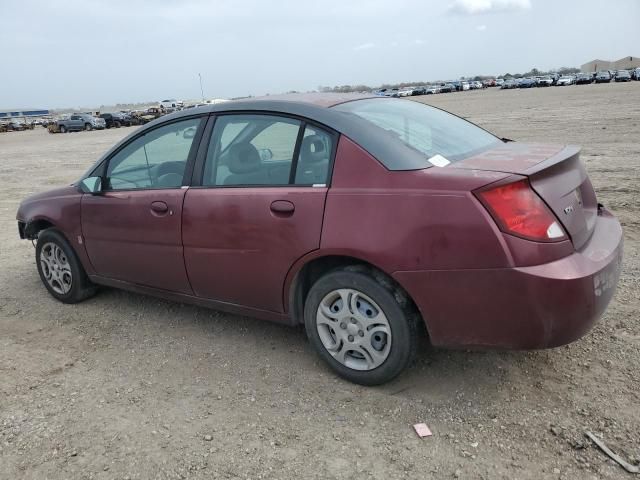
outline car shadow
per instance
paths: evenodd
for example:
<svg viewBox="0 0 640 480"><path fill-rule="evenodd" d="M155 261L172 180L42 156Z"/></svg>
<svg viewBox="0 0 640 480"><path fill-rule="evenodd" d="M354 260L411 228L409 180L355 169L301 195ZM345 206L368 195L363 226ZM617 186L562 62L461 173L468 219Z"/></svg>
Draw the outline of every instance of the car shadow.
<svg viewBox="0 0 640 480"><path fill-rule="evenodd" d="M511 381L526 371L534 371L543 363L549 363L549 352L449 350L431 347L426 338L421 338L417 356L412 365L395 380L379 387L359 387L339 378L317 357L307 339L302 326L297 328L248 317L234 315L201 307L168 301L149 296L104 287L97 296L79 305L83 311L80 316L88 321L94 332L121 338L123 328L129 331L127 337L138 343L150 335L156 336L153 341L171 355L168 344L180 339L188 344L194 351L219 350L233 359L233 355L251 353L244 360L243 376L246 382L261 381L266 363L275 382L295 374L304 382L296 388L304 388L305 382L333 382L336 389L354 392L374 391L379 395L390 396L418 402L427 401L432 404L449 404L453 401L467 402L474 398L493 398L497 395L509 395ZM109 320L116 332L109 332L109 325L104 323L105 312L109 312ZM100 319L97 323L89 321L93 318Z"/></svg>

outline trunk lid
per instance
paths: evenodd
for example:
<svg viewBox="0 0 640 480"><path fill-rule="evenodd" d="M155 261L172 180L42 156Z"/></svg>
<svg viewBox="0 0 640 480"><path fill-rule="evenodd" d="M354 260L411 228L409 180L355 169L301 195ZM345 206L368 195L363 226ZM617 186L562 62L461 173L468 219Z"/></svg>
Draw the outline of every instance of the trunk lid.
<svg viewBox="0 0 640 480"><path fill-rule="evenodd" d="M576 146L567 146L524 144L509 142L488 151L451 164L449 168L456 168L509 173L521 175L528 177L532 187L547 204L561 223L570 237L576 249L581 248L593 233L597 215L597 201L595 193L584 166L579 158L580 148Z"/></svg>

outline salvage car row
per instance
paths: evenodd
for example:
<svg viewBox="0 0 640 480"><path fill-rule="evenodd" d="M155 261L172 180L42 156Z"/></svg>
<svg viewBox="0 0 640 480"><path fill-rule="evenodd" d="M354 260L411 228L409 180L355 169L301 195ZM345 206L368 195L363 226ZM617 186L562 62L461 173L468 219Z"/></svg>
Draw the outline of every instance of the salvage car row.
<svg viewBox="0 0 640 480"><path fill-rule="evenodd" d="M86 131L125 127L145 124L169 112L165 109L161 107L152 107L145 110L112 112L95 115L87 113L76 113L64 116L51 121L44 125L48 129L49 133L64 133L78 131Z"/></svg>
<svg viewBox="0 0 640 480"><path fill-rule="evenodd" d="M505 79L497 79L497 85L502 89L507 89L541 87L554 86L581 85L595 83L626 82L634 80L640 80L640 67L633 70L621 70L615 71L603 70L591 73L585 73L581 72L576 74L562 75L553 76L549 75L534 77L513 78Z"/></svg>

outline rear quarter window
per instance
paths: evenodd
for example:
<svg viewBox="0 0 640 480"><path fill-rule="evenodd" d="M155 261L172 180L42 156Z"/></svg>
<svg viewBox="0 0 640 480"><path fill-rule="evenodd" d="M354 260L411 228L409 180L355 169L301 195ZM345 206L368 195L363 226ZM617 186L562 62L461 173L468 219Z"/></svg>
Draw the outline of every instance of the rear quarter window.
<svg viewBox="0 0 640 480"><path fill-rule="evenodd" d="M501 143L500 139L479 127L459 117L416 101L401 99L364 99L336 105L334 109L355 115L385 132L388 137L400 142L424 155L425 161L424 167L430 166L429 160L437 156L443 157L451 163L494 147ZM378 158L383 164L394 171L398 165L388 163L390 159Z"/></svg>

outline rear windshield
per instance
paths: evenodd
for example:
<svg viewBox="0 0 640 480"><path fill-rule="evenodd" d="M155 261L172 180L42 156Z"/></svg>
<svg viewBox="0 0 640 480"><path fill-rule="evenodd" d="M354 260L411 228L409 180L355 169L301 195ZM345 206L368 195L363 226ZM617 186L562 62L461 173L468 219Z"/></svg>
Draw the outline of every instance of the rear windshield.
<svg viewBox="0 0 640 480"><path fill-rule="evenodd" d="M424 167L433 165L442 166L462 159L493 147L501 143L498 138L473 124L456 116L422 103L409 100L385 98L352 101L337 105L333 109L354 114L384 130L392 137L424 155ZM407 165L402 165L402 159L395 158L391 159L379 158L381 162L391 170L407 169Z"/></svg>

